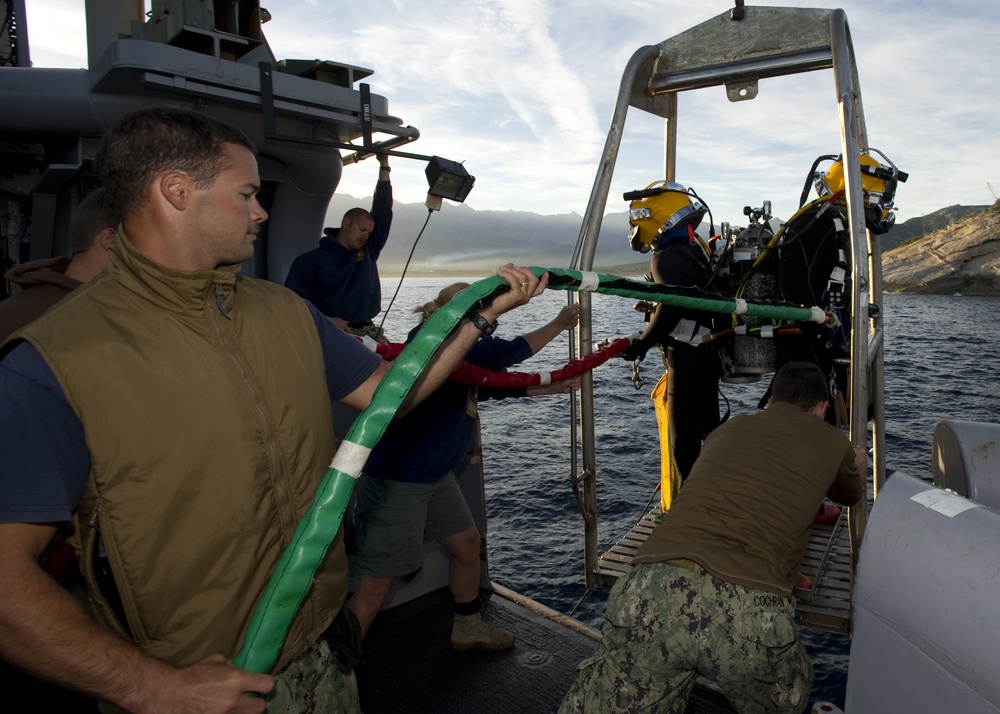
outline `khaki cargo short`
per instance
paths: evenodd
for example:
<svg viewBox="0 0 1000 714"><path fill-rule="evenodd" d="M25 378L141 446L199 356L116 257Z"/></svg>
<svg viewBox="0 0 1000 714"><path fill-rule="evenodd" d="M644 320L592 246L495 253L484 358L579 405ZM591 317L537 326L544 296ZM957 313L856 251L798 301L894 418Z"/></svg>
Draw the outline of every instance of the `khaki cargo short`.
<svg viewBox="0 0 1000 714"><path fill-rule="evenodd" d="M382 481L363 474L359 481L355 508L356 544L359 572L379 578L408 576L416 573L422 566L424 545L466 530L474 525L471 513L453 474L449 472L436 483L404 483L388 480Z"/></svg>

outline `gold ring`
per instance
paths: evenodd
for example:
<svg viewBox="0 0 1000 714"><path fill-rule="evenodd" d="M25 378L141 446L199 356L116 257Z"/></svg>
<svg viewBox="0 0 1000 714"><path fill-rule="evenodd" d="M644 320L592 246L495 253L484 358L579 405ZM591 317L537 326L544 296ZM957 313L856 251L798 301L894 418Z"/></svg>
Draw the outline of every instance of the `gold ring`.
<svg viewBox="0 0 1000 714"><path fill-rule="evenodd" d="M529 287L529 283L527 282L523 282L520 284L522 289L526 289Z"/></svg>

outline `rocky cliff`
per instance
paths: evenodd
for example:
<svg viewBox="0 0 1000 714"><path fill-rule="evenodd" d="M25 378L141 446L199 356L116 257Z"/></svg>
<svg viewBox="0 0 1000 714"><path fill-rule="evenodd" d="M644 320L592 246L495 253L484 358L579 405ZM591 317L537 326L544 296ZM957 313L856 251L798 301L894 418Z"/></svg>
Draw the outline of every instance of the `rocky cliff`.
<svg viewBox="0 0 1000 714"><path fill-rule="evenodd" d="M909 242L932 232L946 228L964 218L974 214L979 214L989 209L991 205L954 205L919 215L902 222L898 222L886 233L880 236L883 253L898 247L904 242Z"/></svg>
<svg viewBox="0 0 1000 714"><path fill-rule="evenodd" d="M889 292L910 292L932 294L1000 295L1000 203L984 212L968 216L944 228L933 232L883 254L883 289Z"/></svg>

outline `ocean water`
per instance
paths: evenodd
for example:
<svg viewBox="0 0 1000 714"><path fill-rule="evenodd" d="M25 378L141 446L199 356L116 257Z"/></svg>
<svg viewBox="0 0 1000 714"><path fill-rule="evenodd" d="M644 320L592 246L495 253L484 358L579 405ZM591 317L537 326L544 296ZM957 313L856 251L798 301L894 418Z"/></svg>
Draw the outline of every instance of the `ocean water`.
<svg viewBox="0 0 1000 714"><path fill-rule="evenodd" d="M584 588L582 520L570 487L570 406L566 396L551 396L532 399L488 401L481 405L488 516L488 543L491 579L598 628L603 621L607 591ZM940 419L995 421L1000 397L1000 382L995 374L1000 332L987 326L987 317L1000 308L1000 297L886 295L884 303L886 386L886 438L888 467L930 480L931 438ZM659 479L659 449L655 416L649 394L661 372L654 352L640 365L645 383L638 391L632 384L631 365L616 357L594 371L597 441L599 552L608 548L647 511ZM814 661L816 677L810 702L825 699L843 707L849 645L848 637L804 629L802 637ZM438 290L456 279L406 278L384 323L390 340L402 340L416 321L410 309L435 297ZM628 335L642 329L641 315L633 310L631 299L595 294L593 339ZM553 318L566 301L566 292L551 290L503 318L496 335L512 337L531 330ZM568 360L568 341L564 333L519 369L532 372L557 368ZM751 385L722 385L732 413L752 410L767 384L766 380ZM396 287L397 279L383 279L386 305Z"/></svg>

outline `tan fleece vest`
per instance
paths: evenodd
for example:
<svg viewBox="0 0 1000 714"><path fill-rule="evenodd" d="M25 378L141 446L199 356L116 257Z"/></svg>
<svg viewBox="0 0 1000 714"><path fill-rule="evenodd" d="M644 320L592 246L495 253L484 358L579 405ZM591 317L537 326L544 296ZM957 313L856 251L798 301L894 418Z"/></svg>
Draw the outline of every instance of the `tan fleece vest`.
<svg viewBox="0 0 1000 714"><path fill-rule="evenodd" d="M80 289L57 312L22 332L48 362L83 426L92 463L88 483L76 515L78 555L101 621L125 634L96 588L91 559L98 528L126 610L128 626L139 648L178 667L218 652L230 658L238 652L255 604L336 451L323 357L313 320L299 296L277 285L236 276L235 268L195 273L165 269L134 250L120 233L106 279ZM347 567L340 532L292 626L275 671L310 646L333 619L345 596Z"/></svg>

